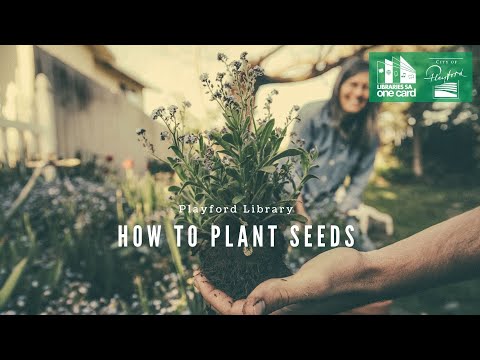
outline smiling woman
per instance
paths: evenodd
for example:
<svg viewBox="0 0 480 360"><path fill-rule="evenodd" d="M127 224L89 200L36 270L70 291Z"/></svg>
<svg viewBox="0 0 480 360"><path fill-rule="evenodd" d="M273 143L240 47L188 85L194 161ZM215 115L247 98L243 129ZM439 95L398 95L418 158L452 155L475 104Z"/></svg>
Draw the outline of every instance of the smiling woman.
<svg viewBox="0 0 480 360"><path fill-rule="evenodd" d="M364 71L357 74L351 77L344 82L340 88L340 104L343 110L347 113L352 113L354 114L360 112L365 106L367 104L369 91L369 76L368 72Z"/></svg>
<svg viewBox="0 0 480 360"><path fill-rule="evenodd" d="M304 142L307 151L317 147L319 155L314 164L319 166L313 169L311 173L319 177L320 182L306 184L302 193L302 199L296 209L298 213L306 213L315 222L321 221L332 208L345 215L351 210L355 209L360 205L362 194L367 184L372 171L378 145L377 124L378 103L369 102L369 63L360 58L353 58L345 62L335 84L332 96L327 102L320 101L307 104L300 111L299 116L302 120L294 130L294 135L298 136L300 141ZM364 251L375 249L374 245L364 233L362 237L357 231L356 236L356 247ZM343 199L338 205L333 197L338 188L343 185L347 176L351 179ZM359 229L358 223L352 218L348 219L355 229Z"/></svg>

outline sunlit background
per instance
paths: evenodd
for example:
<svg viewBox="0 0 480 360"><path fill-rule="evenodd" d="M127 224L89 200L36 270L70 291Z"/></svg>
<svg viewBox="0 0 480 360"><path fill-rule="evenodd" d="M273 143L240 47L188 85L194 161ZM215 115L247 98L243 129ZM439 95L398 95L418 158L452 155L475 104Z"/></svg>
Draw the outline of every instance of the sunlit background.
<svg viewBox="0 0 480 360"><path fill-rule="evenodd" d="M238 58L242 51L248 51L249 58L256 59L277 46L137 46L112 45L108 47L118 59L118 64L153 87L144 91L144 107L147 112L152 110L162 104L174 103L183 98L189 99L194 106L193 110L200 116L207 114L208 109L214 108L205 95L199 79L200 74L206 72L212 74L222 70L222 64L216 60L217 53L222 52L232 59ZM265 86L260 89L258 97L261 104L273 86L279 90L278 100L272 105L272 111L277 118L285 116L293 104L301 105L309 101L328 98L332 89L338 69L323 76L300 83L290 83ZM293 76L305 72L305 66L308 66L318 58L319 46L291 46L284 49L267 63L269 68L272 72Z"/></svg>

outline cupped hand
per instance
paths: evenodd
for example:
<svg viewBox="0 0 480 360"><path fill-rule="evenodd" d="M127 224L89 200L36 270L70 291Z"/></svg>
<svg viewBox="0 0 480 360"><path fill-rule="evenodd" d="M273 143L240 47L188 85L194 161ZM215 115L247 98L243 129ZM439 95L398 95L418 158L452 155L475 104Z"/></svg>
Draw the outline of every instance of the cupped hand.
<svg viewBox="0 0 480 360"><path fill-rule="evenodd" d="M214 287L200 271L194 272L195 285L205 300L217 313L226 315L291 314L331 314L350 309L356 306L366 304L365 296L351 291L351 285L355 283L357 275L362 268L364 260L362 254L354 249L338 248L321 254L304 264L297 273L289 277L270 279L258 285L246 299L234 300L222 291Z"/></svg>

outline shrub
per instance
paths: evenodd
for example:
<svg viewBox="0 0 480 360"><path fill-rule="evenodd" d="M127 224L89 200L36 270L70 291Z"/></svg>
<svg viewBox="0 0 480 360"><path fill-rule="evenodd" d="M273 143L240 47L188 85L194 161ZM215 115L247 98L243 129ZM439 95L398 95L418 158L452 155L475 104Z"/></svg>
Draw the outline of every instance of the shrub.
<svg viewBox="0 0 480 360"><path fill-rule="evenodd" d="M300 120L297 115L299 107L293 106L282 126L277 126L270 111L273 96L278 93L274 90L268 97L264 107L265 117L255 119L255 80L264 74L260 67L250 65L244 52L240 59L229 63L225 54L218 54L218 60L225 64L226 73L217 73L215 80L211 80L207 74L203 74L200 78L206 93L221 109L226 124L222 129L197 133L185 132L185 113L191 104L185 101L180 108L172 105L167 109L160 107L153 112L152 118L163 122L167 130L160 134L160 141L170 141L174 156L163 159L156 156L154 146L148 139L144 129L138 129L137 134L142 144L155 158L172 166L181 181L180 185L170 187L177 224L196 225L201 241L194 251L199 251L202 269L209 280L235 298L244 297L259 283L268 278L288 275L288 271L281 259L286 251L286 240L277 240L275 248L252 248L252 225L269 225L286 226L295 221L305 221L305 217L294 214L272 214L216 212L202 214L179 211L179 205L224 207L263 206L277 207L284 206L294 206L304 183L315 176L307 175L317 154L316 149L309 153L297 146L282 151L281 146L291 122ZM223 229L226 224L230 226L230 238L238 238L238 231L242 225L247 226L248 245L240 249L225 247L225 236L214 247L210 247L210 232L212 223ZM300 169L300 177L296 177L296 169Z"/></svg>

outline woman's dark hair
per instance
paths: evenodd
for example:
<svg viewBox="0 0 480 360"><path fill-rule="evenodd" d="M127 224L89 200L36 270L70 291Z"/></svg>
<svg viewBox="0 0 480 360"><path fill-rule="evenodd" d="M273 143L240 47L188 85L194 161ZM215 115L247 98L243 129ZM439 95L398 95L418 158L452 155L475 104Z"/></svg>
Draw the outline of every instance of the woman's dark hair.
<svg viewBox="0 0 480 360"><path fill-rule="evenodd" d="M353 115L345 113L341 107L339 94L341 86L346 80L355 75L362 72L369 72L369 67L368 62L358 57L353 57L345 62L335 84L332 96L327 105L328 112L333 120L333 126L339 130L340 134L354 145L364 149L369 147L374 143L378 141L378 136L377 117L379 108L378 103L368 102L363 110L358 113Z"/></svg>

